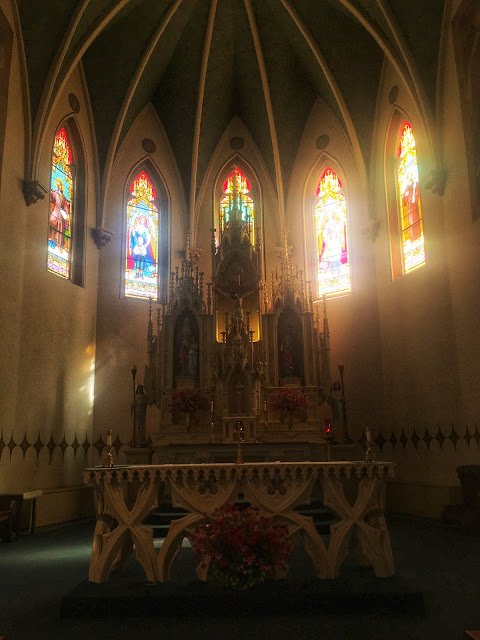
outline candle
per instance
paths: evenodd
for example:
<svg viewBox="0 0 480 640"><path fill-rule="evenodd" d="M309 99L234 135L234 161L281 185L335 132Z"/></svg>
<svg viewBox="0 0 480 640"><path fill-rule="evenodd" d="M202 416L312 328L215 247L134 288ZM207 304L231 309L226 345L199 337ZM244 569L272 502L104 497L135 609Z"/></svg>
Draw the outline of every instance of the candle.
<svg viewBox="0 0 480 640"><path fill-rule="evenodd" d="M326 418L325 421L325 434L327 438L331 436L331 423L330 419Z"/></svg>
<svg viewBox="0 0 480 640"><path fill-rule="evenodd" d="M107 433L107 446L111 447L112 445L112 431L110 428Z"/></svg>
<svg viewBox="0 0 480 640"><path fill-rule="evenodd" d="M371 433L371 431L369 427L366 427L365 431L366 437L366 442L369 444L371 444L372 440Z"/></svg>
<svg viewBox="0 0 480 640"><path fill-rule="evenodd" d="M213 415L214 411L214 402L212 399L211 404L211 412Z"/></svg>
<svg viewBox="0 0 480 640"><path fill-rule="evenodd" d="M265 398L264 403L264 411L266 415L267 412L267 401Z"/></svg>

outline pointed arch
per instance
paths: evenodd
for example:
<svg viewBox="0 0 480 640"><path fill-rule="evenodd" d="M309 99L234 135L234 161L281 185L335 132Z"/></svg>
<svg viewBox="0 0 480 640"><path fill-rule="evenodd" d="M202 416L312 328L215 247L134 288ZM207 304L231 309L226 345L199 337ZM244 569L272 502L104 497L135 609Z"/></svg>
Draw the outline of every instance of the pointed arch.
<svg viewBox="0 0 480 640"><path fill-rule="evenodd" d="M47 249L47 267L48 271L73 282L78 285L83 285L83 266L85 219L85 158L78 126L73 116L59 125L54 138L51 165L49 216L49 227Z"/></svg>
<svg viewBox="0 0 480 640"><path fill-rule="evenodd" d="M317 293L319 297L323 295L336 295L350 293L352 288L349 249L347 227L347 211L346 198L341 180L331 166L327 166L322 172L317 183L315 194L314 219L316 258Z"/></svg>
<svg viewBox="0 0 480 640"><path fill-rule="evenodd" d="M426 264L422 209L416 145L413 127L409 118L401 110L395 109L392 116L387 136L386 155L386 167L387 205L388 221L392 269L392 278L396 279Z"/></svg>
<svg viewBox="0 0 480 640"><path fill-rule="evenodd" d="M215 197L214 228L216 228L216 238L218 242L228 225L229 214L235 204L241 212L242 221L246 224L252 245L256 244L258 228L262 226L260 202L260 185L253 169L241 156L235 155L226 162L218 174L215 184Z"/></svg>
<svg viewBox="0 0 480 640"><path fill-rule="evenodd" d="M152 163L147 161L136 166L129 175L126 187L124 229L124 257L122 263L123 296L132 298L160 300L165 298L168 263L168 202L164 184Z"/></svg>

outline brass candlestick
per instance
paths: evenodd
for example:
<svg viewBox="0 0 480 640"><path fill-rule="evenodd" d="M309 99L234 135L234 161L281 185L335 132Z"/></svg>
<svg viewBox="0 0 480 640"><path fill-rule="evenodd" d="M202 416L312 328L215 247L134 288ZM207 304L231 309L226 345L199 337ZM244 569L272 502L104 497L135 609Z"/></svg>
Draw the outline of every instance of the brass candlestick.
<svg viewBox="0 0 480 640"><path fill-rule="evenodd" d="M237 421L235 427L237 438L237 455L236 464L243 464L241 446L244 439L243 429L243 425L241 421Z"/></svg>

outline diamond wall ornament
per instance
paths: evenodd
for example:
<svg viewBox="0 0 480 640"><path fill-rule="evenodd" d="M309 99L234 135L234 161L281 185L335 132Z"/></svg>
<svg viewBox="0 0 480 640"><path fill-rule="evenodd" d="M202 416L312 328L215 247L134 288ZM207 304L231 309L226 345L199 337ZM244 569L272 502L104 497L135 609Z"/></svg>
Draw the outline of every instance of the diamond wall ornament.
<svg viewBox="0 0 480 640"><path fill-rule="evenodd" d="M428 428L426 428L424 437L423 439L427 447L428 450L430 446L430 444L433 439L428 430Z"/></svg>
<svg viewBox="0 0 480 640"><path fill-rule="evenodd" d="M393 448L395 447L397 440L397 439L396 435L392 432L389 439L391 443Z"/></svg>
<svg viewBox="0 0 480 640"><path fill-rule="evenodd" d="M73 449L75 456L80 445L78 441L76 433L73 441L71 445Z"/></svg>
<svg viewBox="0 0 480 640"><path fill-rule="evenodd" d="M13 434L12 432L9 443L7 445L10 451L10 456L13 450L17 445L14 440L13 438Z"/></svg>
<svg viewBox="0 0 480 640"><path fill-rule="evenodd" d="M480 434L478 430L478 426L475 422L475 430L473 434L473 438L474 438L477 444L477 447L479 447L480 438Z"/></svg>
<svg viewBox="0 0 480 640"><path fill-rule="evenodd" d="M32 445L35 450L36 450L37 458L38 458L40 451L43 447L44 446L42 441L40 437L40 433L39 431L37 438L37 439L33 445Z"/></svg>
<svg viewBox="0 0 480 640"><path fill-rule="evenodd" d="M63 457L64 456L66 448L68 448L68 446L70 446L66 441L65 437L65 433L61 442L58 446L59 446L62 452Z"/></svg>
<svg viewBox="0 0 480 640"><path fill-rule="evenodd" d="M97 450L98 454L100 455L103 449L106 445L106 444L100 435L98 439L93 445Z"/></svg>
<svg viewBox="0 0 480 640"><path fill-rule="evenodd" d="M402 444L404 449L405 450L408 439L403 429L399 440Z"/></svg>
<svg viewBox="0 0 480 640"><path fill-rule="evenodd" d="M438 428L438 433L436 438L439 443L441 449L443 448L443 444L446 438L441 430L440 425Z"/></svg>
<svg viewBox="0 0 480 640"><path fill-rule="evenodd" d="M381 432L380 432L374 440L374 441L378 446L380 450L382 450L384 445L385 445L386 441L384 437Z"/></svg>
<svg viewBox="0 0 480 640"><path fill-rule="evenodd" d="M20 446L21 449L23 454L23 457L25 457L25 454L28 449L31 446L27 438L26 433L25 431L24 437L22 441L19 446Z"/></svg>
<svg viewBox="0 0 480 640"><path fill-rule="evenodd" d="M46 445L49 451L49 463L51 463L52 457L53 452L57 445L56 444L53 437L53 434L52 434L50 439L47 445Z"/></svg>
<svg viewBox="0 0 480 640"><path fill-rule="evenodd" d="M466 425L466 429L464 438L465 438L468 447L470 446L470 442L472 438L468 425Z"/></svg>
<svg viewBox="0 0 480 640"><path fill-rule="evenodd" d="M454 446L455 450L456 450L457 443L460 438L455 429L453 423L452 424L452 430L450 435L450 439L452 442Z"/></svg>
<svg viewBox="0 0 480 640"><path fill-rule="evenodd" d="M118 455L119 451L123 445L122 441L119 438L118 433L115 440L113 443L113 447L115 450L118 457Z"/></svg>
<svg viewBox="0 0 480 640"><path fill-rule="evenodd" d="M91 445L89 441L88 442L88 438L86 435L84 442L79 446L83 447L85 454L86 457L88 450L89 449Z"/></svg>
<svg viewBox="0 0 480 640"><path fill-rule="evenodd" d="M420 440L415 428L414 426L412 437L410 438L415 448L417 449L418 445L418 443Z"/></svg>

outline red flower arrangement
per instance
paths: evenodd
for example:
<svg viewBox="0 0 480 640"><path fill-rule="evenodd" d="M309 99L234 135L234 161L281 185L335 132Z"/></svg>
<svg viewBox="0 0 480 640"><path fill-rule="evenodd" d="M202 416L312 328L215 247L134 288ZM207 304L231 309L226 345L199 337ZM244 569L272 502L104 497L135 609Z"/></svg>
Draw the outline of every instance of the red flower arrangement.
<svg viewBox="0 0 480 640"><path fill-rule="evenodd" d="M205 519L196 529L191 539L192 547L195 554L202 557L200 568L209 578L217 581L226 586L242 590L262 582L274 574L275 570L286 570L288 557L292 554L293 547L288 535L287 527L260 513L258 509L251 507L241 509L238 505L227 503L215 511L211 519Z"/></svg>
<svg viewBox="0 0 480 640"><path fill-rule="evenodd" d="M171 405L172 410L176 409L188 413L192 413L198 410L206 410L208 407L208 399L200 389L194 388L185 388L174 392L172 396Z"/></svg>
<svg viewBox="0 0 480 640"><path fill-rule="evenodd" d="M311 402L306 394L302 390L298 388L284 387L276 394L272 396L270 401L272 407L281 410L293 411L297 409L310 407Z"/></svg>

